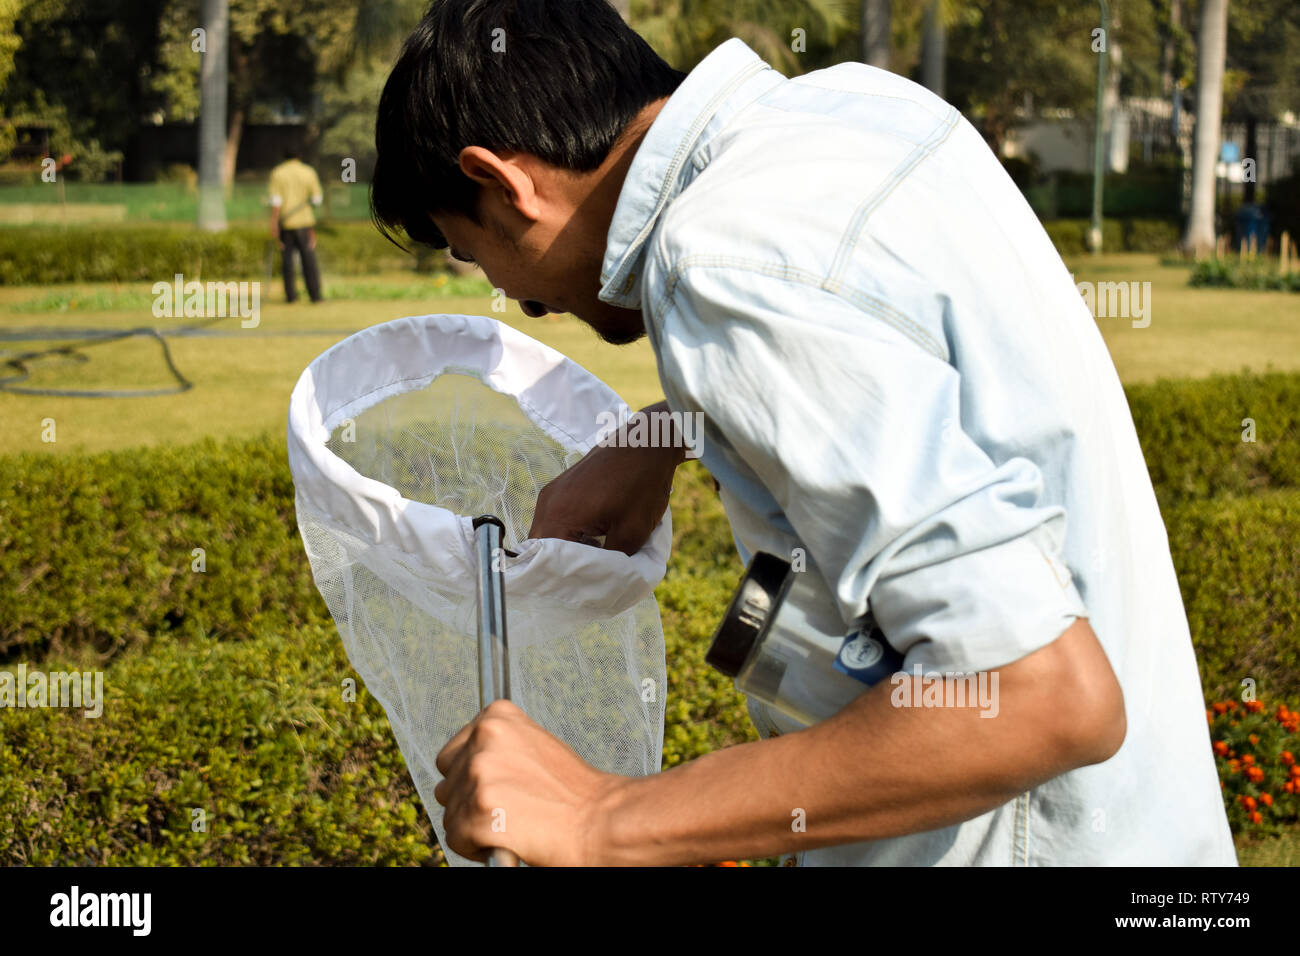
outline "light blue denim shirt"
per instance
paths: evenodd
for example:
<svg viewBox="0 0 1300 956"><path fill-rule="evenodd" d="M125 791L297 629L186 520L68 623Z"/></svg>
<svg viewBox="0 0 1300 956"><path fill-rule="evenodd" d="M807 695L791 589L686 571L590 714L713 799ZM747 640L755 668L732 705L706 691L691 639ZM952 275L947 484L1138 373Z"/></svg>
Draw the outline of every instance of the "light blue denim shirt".
<svg viewBox="0 0 1300 956"><path fill-rule="evenodd" d="M734 38L694 69L657 116L631 165L608 236L601 299L641 310L670 408L704 415L701 460L717 479L741 559L760 549L786 557L803 547L849 623L869 611L911 670L966 673L1001 668L1051 643L1080 615L1089 618L1123 687L1128 738L1112 760L1062 775L984 815L941 830L797 854L800 864L1236 864L1216 774L1191 640L1162 522L1121 385L1093 318L1032 210L974 129L949 104L900 76L852 62L787 80ZM751 699L750 714L763 735L801 726Z"/></svg>

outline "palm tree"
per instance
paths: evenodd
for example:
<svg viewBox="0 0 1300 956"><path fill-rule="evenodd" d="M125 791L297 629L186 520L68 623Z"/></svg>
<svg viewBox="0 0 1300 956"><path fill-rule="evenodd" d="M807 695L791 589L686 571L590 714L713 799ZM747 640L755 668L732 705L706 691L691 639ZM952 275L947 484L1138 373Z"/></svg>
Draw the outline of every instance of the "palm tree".
<svg viewBox="0 0 1300 956"><path fill-rule="evenodd" d="M861 13L861 28L862 58L867 64L884 69L889 69L891 46L890 0L862 0Z"/></svg>
<svg viewBox="0 0 1300 956"><path fill-rule="evenodd" d="M1191 211L1182 243L1183 252L1202 257L1215 247L1215 220L1216 168L1219 150L1223 84L1225 67L1228 0L1201 0L1197 47L1197 98L1193 157Z"/></svg>
<svg viewBox="0 0 1300 956"><path fill-rule="evenodd" d="M925 8L923 28L921 58L921 74L923 84L938 96L945 97L946 26L943 0L929 0Z"/></svg>
<svg viewBox="0 0 1300 956"><path fill-rule="evenodd" d="M204 51L201 55L200 72L201 110L199 119L198 224L200 228L212 231L224 230L226 225L224 204L223 163L226 144L229 15L228 0L203 0L201 14L204 33Z"/></svg>

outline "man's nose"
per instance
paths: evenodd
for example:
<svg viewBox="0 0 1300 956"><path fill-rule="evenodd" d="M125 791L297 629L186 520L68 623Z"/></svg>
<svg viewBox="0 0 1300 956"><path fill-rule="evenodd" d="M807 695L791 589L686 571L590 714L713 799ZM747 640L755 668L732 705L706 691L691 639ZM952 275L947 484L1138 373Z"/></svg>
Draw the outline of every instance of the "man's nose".
<svg viewBox="0 0 1300 956"><path fill-rule="evenodd" d="M522 310L528 315L535 318L545 316L549 310L541 303L534 300L521 300L520 305Z"/></svg>

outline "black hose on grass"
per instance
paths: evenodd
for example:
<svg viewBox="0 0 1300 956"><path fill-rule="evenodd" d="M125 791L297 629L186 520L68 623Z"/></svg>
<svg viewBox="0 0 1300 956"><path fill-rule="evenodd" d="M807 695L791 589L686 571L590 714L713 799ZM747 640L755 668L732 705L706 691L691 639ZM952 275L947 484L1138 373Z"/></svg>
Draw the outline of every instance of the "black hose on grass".
<svg viewBox="0 0 1300 956"><path fill-rule="evenodd" d="M0 341L46 341L68 337L77 338L72 343L0 357L0 366L16 373L0 377L0 392L47 397L118 398L150 397L183 393L194 386L175 365L164 334L154 327L139 327L124 330L64 329L58 328L16 332L0 332ZM161 348L164 362L177 384L153 389L128 389L104 390L31 388L18 384L31 378L28 363L59 355L65 356L79 363L87 363L91 359L80 350L129 338L145 335L156 340ZM205 321L164 331L173 334L202 329L228 317L220 316Z"/></svg>

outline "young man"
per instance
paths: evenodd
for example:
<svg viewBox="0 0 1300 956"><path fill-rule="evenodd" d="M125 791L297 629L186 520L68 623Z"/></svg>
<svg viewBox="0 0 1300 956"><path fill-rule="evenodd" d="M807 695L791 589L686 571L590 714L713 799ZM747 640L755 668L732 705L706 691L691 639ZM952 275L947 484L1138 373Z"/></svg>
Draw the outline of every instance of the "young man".
<svg viewBox="0 0 1300 956"><path fill-rule="evenodd" d="M315 252L316 241L314 232L315 218L312 207L320 205L323 199L321 184L314 169L301 161L296 150L288 150L282 163L273 169L269 185L271 209L271 236L279 241L282 252L282 268L286 301L292 303L297 297L294 264L295 253L301 258L305 282L312 303L321 301L320 281Z"/></svg>
<svg viewBox="0 0 1300 956"><path fill-rule="evenodd" d="M596 770L508 703L495 704L449 742L438 758L449 845L476 860L502 841L530 864L678 864L788 854L787 863L818 864L1236 864L1210 748L1198 675L1165 533L1120 384L1092 317L1033 213L973 128L948 104L901 77L853 63L787 81L736 38L721 45L685 77L667 67L603 0L442 0L411 35L381 97L372 203L380 224L479 264L530 315L570 311L614 344L649 335L670 409L704 415L703 462L717 479L742 558L803 548L830 588L845 623L870 613L913 672L997 672L998 709L919 706L897 706L891 683L876 685L832 718L806 729L751 701L761 739L644 779L617 778ZM636 551L662 515L682 449L600 447L542 491L531 536L606 536L606 547ZM496 808L507 811L507 834L493 832Z"/></svg>

